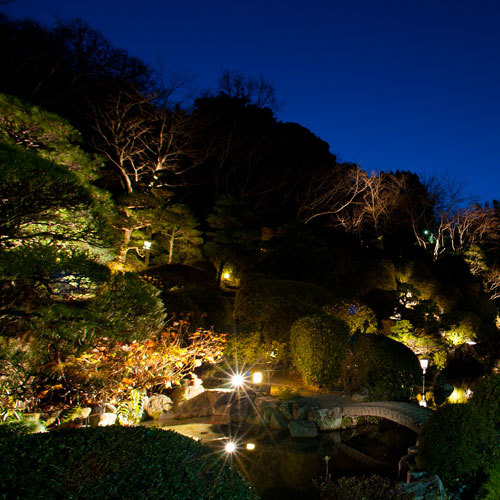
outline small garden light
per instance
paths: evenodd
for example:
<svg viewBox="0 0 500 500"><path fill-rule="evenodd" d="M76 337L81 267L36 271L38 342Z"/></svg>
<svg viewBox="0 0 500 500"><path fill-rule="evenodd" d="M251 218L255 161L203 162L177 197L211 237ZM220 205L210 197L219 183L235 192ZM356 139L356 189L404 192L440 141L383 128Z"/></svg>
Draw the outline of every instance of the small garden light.
<svg viewBox="0 0 500 500"><path fill-rule="evenodd" d="M251 451L254 450L255 450L255 443L252 443L250 442L246 444L246 449Z"/></svg>
<svg viewBox="0 0 500 500"><path fill-rule="evenodd" d="M231 383L233 387L238 388L244 385L245 379L243 375L238 373L236 373L231 376Z"/></svg>
<svg viewBox="0 0 500 500"><path fill-rule="evenodd" d="M144 241L143 246L145 250L149 250L151 249L151 245L152 245L151 241Z"/></svg>
<svg viewBox="0 0 500 500"><path fill-rule="evenodd" d="M262 372L254 372L252 375L252 383L255 384L261 384L263 379L263 375Z"/></svg>
<svg viewBox="0 0 500 500"><path fill-rule="evenodd" d="M227 280L230 278L230 274L229 272L225 272L223 275L223 278Z"/></svg>
<svg viewBox="0 0 500 500"><path fill-rule="evenodd" d="M236 444L232 441L228 441L225 445L225 452L229 454L231 454L235 452L236 450Z"/></svg>

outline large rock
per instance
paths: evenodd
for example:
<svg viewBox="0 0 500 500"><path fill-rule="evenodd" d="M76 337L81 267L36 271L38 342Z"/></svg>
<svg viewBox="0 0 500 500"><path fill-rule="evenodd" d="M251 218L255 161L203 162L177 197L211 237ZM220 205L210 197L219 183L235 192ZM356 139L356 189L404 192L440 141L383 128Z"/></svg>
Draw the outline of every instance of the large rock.
<svg viewBox="0 0 500 500"><path fill-rule="evenodd" d="M144 410L151 418L155 419L159 418L163 414L169 412L173 405L173 401L167 396L163 394L152 394L147 400L144 406Z"/></svg>
<svg viewBox="0 0 500 500"><path fill-rule="evenodd" d="M225 416L229 415L230 411L231 405L235 399L233 391L228 391L213 389L209 389L205 391L205 394L208 399L212 414L213 415L221 416Z"/></svg>
<svg viewBox="0 0 500 500"><path fill-rule="evenodd" d="M174 411L171 412L171 415L176 418L182 419L202 417L211 416L212 412L210 405L210 401L205 392L203 392L194 397L180 403L176 406Z"/></svg>
<svg viewBox="0 0 500 500"><path fill-rule="evenodd" d="M405 484L404 488L406 492L414 494L414 500L444 500L447 498L445 489L438 475L433 475L427 472L416 472L410 471L408 474L408 478L411 482Z"/></svg>
<svg viewBox="0 0 500 500"><path fill-rule="evenodd" d="M313 422L302 420L296 420L289 422L288 427L290 431L291 436L295 438L313 438L318 437L319 433L317 425Z"/></svg>
<svg viewBox="0 0 500 500"><path fill-rule="evenodd" d="M311 409L309 416L309 420L316 424L320 431L328 431L337 430L342 428L342 409L339 407L332 408L325 408L321 409L315 408Z"/></svg>
<svg viewBox="0 0 500 500"><path fill-rule="evenodd" d="M273 429L278 430L288 429L288 423L289 423L285 416L279 411L275 410L271 415L269 422L269 426Z"/></svg>
<svg viewBox="0 0 500 500"><path fill-rule="evenodd" d="M200 384L196 385L187 385L174 388L170 394L170 397L175 405L179 405L186 401L190 400L196 397L205 391L204 387Z"/></svg>

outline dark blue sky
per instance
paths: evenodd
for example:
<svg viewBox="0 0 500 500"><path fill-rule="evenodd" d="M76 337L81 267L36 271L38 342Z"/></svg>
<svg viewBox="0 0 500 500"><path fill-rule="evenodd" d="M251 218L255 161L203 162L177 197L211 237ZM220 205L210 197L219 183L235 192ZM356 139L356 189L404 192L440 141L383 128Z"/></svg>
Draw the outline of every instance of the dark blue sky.
<svg viewBox="0 0 500 500"><path fill-rule="evenodd" d="M1 9L14 17L33 17L50 26L56 18L82 17L118 46L154 65L160 61L165 70L192 74L199 89L214 87L222 69L239 70L251 76L261 75L273 82L284 105L278 116L280 120L298 122L329 143L331 150L342 160L356 162L367 170L409 170L428 175L447 173L458 180L467 182L467 191L483 200L500 199L500 0L418 0L268 1L132 0L16 0Z"/></svg>

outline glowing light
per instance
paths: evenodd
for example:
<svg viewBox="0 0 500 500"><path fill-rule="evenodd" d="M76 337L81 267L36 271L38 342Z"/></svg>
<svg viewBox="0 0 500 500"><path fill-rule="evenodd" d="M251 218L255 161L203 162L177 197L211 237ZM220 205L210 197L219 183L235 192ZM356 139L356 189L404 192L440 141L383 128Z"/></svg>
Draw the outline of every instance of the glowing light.
<svg viewBox="0 0 500 500"><path fill-rule="evenodd" d="M471 345L475 345L478 343L472 340L468 339L466 340L466 344Z"/></svg>
<svg viewBox="0 0 500 500"><path fill-rule="evenodd" d="M255 443L252 443L250 442L246 444L246 449L249 450L254 450L255 448Z"/></svg>
<svg viewBox="0 0 500 500"><path fill-rule="evenodd" d="M462 388L453 386L455 387L451 395L447 398L447 402L453 404L461 404L466 403L469 397L467 391Z"/></svg>
<svg viewBox="0 0 500 500"><path fill-rule="evenodd" d="M151 247L152 243L149 241L144 241L143 245L144 249L149 250Z"/></svg>
<svg viewBox="0 0 500 500"><path fill-rule="evenodd" d="M427 407L427 402L424 396L419 402L419 405L423 407Z"/></svg>
<svg viewBox="0 0 500 500"><path fill-rule="evenodd" d="M225 451L230 454L235 452L236 450L236 444L232 441L228 441L225 445Z"/></svg>
<svg viewBox="0 0 500 500"><path fill-rule="evenodd" d="M257 384L261 384L263 379L263 375L262 372L254 372L252 376L252 383Z"/></svg>
<svg viewBox="0 0 500 500"><path fill-rule="evenodd" d="M227 280L228 279L230 278L230 274L231 273L227 272L223 274L223 278Z"/></svg>
<svg viewBox="0 0 500 500"><path fill-rule="evenodd" d="M231 384L236 388L238 388L244 385L245 379L242 374L237 373L231 376Z"/></svg>

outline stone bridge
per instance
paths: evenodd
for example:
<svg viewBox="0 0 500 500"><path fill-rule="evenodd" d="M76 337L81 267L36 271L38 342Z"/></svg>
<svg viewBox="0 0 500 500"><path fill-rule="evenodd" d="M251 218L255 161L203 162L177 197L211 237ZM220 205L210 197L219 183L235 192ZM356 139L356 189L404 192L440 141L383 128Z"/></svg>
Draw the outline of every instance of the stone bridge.
<svg viewBox="0 0 500 500"><path fill-rule="evenodd" d="M343 416L373 416L387 419L397 423L419 433L422 427L432 413L432 410L420 406L416 403L406 402L381 401L377 402L367 402L347 404L343 406L342 410Z"/></svg>

